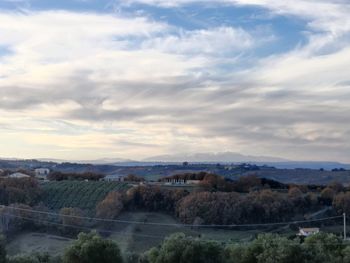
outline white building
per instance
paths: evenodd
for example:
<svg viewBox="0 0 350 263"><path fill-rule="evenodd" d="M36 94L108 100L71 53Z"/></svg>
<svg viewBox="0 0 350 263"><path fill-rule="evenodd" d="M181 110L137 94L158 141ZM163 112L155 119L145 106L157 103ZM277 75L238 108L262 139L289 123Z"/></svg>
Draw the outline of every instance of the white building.
<svg viewBox="0 0 350 263"><path fill-rule="evenodd" d="M308 236L316 234L320 232L320 229L318 228L299 228L299 231L298 236L301 236L308 237Z"/></svg>
<svg viewBox="0 0 350 263"><path fill-rule="evenodd" d="M47 168L38 168L36 169L35 170L35 177L39 179L43 179L43 180L47 179L48 174L49 176L50 170Z"/></svg>
<svg viewBox="0 0 350 263"><path fill-rule="evenodd" d="M107 175L101 180L106 181L111 181L124 182L125 176L126 175L114 174L109 174L111 175Z"/></svg>
<svg viewBox="0 0 350 263"><path fill-rule="evenodd" d="M10 178L30 178L30 177L29 175L18 172L11 174L7 177Z"/></svg>
<svg viewBox="0 0 350 263"><path fill-rule="evenodd" d="M182 185L186 184L186 181L183 179L182 179L166 178L165 181L165 183L163 184L168 185Z"/></svg>

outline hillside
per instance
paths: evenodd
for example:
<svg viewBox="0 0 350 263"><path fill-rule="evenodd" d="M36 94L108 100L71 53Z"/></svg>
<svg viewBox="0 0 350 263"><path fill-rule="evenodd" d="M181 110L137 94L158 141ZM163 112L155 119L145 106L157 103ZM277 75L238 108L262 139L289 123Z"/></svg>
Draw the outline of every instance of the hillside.
<svg viewBox="0 0 350 263"><path fill-rule="evenodd" d="M100 181L96 182L88 181L90 182L80 181L52 181L42 184L43 194L42 199L44 203L48 208L56 210L65 207L77 207L86 210L93 210L99 202L103 200L108 193L112 191L120 191L128 189L129 187L127 183L111 182L104 182Z"/></svg>

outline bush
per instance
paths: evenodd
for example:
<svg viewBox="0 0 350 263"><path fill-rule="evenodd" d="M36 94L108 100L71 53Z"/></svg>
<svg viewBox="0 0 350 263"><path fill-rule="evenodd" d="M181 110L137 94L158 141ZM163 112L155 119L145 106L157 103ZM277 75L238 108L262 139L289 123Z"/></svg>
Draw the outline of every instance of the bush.
<svg viewBox="0 0 350 263"><path fill-rule="evenodd" d="M117 244L112 241L103 239L98 235L93 232L88 234L82 233L78 234L78 240L75 241L71 247L67 249L64 255L63 262L66 263L119 263L123 262L120 250Z"/></svg>

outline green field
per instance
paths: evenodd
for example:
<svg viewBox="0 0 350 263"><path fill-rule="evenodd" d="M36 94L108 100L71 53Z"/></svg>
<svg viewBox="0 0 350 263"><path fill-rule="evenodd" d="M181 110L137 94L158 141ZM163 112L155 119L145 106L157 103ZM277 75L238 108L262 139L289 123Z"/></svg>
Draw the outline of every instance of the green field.
<svg viewBox="0 0 350 263"><path fill-rule="evenodd" d="M42 184L43 193L42 200L47 207L51 209L56 210L60 209L64 207L75 207L80 208L86 210L93 210L99 202L103 200L108 193L112 191L120 191L127 190L130 186L126 183L121 182L87 181L70 181L53 181Z"/></svg>
<svg viewBox="0 0 350 263"><path fill-rule="evenodd" d="M116 223L113 228L113 234L108 238L110 238L117 242L123 251L131 251L141 253L153 247L158 245L168 236L172 234L181 232L191 236L200 237L221 242L246 242L252 240L261 231L255 230L230 230L206 228L194 228L181 226L177 220L172 216L161 213L139 212L125 212L120 215L119 220L128 221L140 222L142 223L134 224ZM174 224L173 226L151 225L145 224L141 222L158 222L164 224Z"/></svg>

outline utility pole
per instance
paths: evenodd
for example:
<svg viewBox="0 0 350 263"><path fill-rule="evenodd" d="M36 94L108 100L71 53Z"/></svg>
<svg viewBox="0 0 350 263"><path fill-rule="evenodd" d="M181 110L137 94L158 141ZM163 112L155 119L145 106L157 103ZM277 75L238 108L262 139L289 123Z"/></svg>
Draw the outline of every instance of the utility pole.
<svg viewBox="0 0 350 263"><path fill-rule="evenodd" d="M344 234L344 240L348 239L347 238L346 233L346 213L343 213L343 220Z"/></svg>

